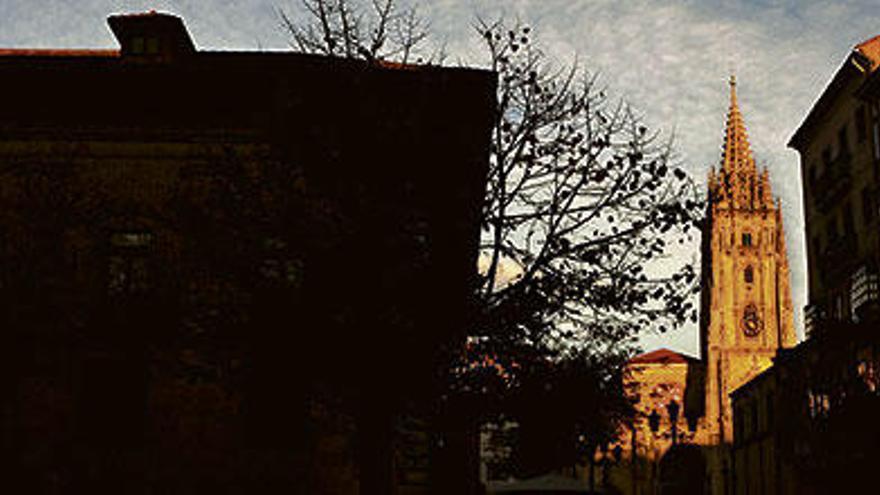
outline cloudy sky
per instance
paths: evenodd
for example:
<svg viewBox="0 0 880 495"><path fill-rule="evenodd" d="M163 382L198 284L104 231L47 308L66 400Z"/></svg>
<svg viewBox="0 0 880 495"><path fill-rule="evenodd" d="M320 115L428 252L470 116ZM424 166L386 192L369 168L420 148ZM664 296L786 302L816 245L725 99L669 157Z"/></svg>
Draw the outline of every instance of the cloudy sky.
<svg viewBox="0 0 880 495"><path fill-rule="evenodd" d="M675 135L682 162L702 182L710 166L718 164L728 97L726 81L732 70L737 76L740 101L757 161L770 169L774 191L783 200L798 326L806 296L801 197L797 155L786 147L787 141L846 55L857 43L880 33L880 12L873 0L838 2L806 0L493 0L410 0L420 5L423 15L430 20L435 40L446 42L452 60L478 64L482 57L472 27L474 16L517 18L535 27L536 37L561 64L577 58L584 67L599 73L608 88L640 109L649 125ZM279 24L276 7L295 12L299 0L0 0L0 47L115 47L115 42L104 20L107 14L155 9L181 14L199 48L226 49L286 48L286 37ZM666 346L692 354L699 352L696 328L686 328L669 335L646 337L645 347Z"/></svg>

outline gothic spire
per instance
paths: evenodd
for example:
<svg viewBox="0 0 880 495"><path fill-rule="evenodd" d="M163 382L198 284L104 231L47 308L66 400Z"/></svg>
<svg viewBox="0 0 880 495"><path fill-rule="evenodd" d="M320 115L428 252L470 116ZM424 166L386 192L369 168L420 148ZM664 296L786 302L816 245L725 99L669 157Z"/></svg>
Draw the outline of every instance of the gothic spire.
<svg viewBox="0 0 880 495"><path fill-rule="evenodd" d="M714 204L723 209L773 209L773 203L768 174L766 170L759 175L750 147L743 117L738 106L735 76L731 76L729 81L730 89L730 107L728 112L721 164L718 174L710 173L709 185Z"/></svg>
<svg viewBox="0 0 880 495"><path fill-rule="evenodd" d="M747 172L752 173L756 171L743 118L738 106L735 75L731 75L729 80L730 90L730 105L728 113L722 159L722 170L730 174L737 172Z"/></svg>

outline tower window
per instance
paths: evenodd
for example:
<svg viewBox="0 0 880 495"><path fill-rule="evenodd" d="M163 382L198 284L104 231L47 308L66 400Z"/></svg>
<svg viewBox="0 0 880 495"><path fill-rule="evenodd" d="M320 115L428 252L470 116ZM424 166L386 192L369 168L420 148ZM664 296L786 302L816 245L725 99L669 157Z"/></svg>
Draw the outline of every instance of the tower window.
<svg viewBox="0 0 880 495"><path fill-rule="evenodd" d="M742 236L742 245L746 247L748 247L752 245L752 238L750 233L743 233Z"/></svg>
<svg viewBox="0 0 880 495"><path fill-rule="evenodd" d="M754 277L753 270L752 266L747 266L744 271L744 279L746 283L753 283Z"/></svg>

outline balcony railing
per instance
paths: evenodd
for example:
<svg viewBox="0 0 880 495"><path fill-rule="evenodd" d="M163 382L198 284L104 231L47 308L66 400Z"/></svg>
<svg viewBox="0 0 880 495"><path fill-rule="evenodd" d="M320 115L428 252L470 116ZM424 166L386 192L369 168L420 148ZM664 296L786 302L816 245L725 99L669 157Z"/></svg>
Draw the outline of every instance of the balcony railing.
<svg viewBox="0 0 880 495"><path fill-rule="evenodd" d="M880 300L880 278L875 268L867 264L862 264L853 273L851 277L850 302L853 315L855 320L862 321L872 316L875 311Z"/></svg>
<svg viewBox="0 0 880 495"><path fill-rule="evenodd" d="M806 306L804 310L804 317L805 333L807 337L809 337L816 334L816 332L821 331L821 327L827 316L823 305L817 303L813 303Z"/></svg>

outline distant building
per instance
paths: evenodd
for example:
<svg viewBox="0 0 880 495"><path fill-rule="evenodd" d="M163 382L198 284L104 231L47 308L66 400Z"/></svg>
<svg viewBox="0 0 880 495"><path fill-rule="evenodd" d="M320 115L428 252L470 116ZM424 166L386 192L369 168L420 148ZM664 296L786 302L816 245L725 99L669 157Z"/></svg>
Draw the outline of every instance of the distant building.
<svg viewBox="0 0 880 495"><path fill-rule="evenodd" d="M773 198L767 169L758 171L750 148L743 117L738 104L735 79L731 78L729 107L720 170L709 173L709 202L702 246L702 290L700 330L701 360L662 350L636 357L629 364L631 385L637 398L640 421L621 436L620 443L625 452L636 451L635 462L630 454L614 475L626 493L697 493L730 494L732 461L729 450L733 440L733 415L729 394L771 366L773 358L778 351L797 344L793 323L788 263L780 203ZM691 474L685 480L680 476L681 462L691 463ZM704 470L706 478L695 480L695 471ZM683 444L697 445L700 449L686 448ZM673 440L682 446L673 449Z"/></svg>
<svg viewBox="0 0 880 495"><path fill-rule="evenodd" d="M880 251L877 227L878 165L880 161L880 117L877 104L877 68L880 63L880 37L875 37L854 47L788 143L800 153L804 203L809 280L809 303L805 310L806 342L779 354L773 367L732 394L735 412L735 488L737 493L813 494L860 490L874 483L873 468L877 462L876 446L880 440L880 431L876 419L880 411L880 337L877 333L879 292L877 269Z"/></svg>
<svg viewBox="0 0 880 495"><path fill-rule="evenodd" d="M0 458L5 488L19 493L389 493L395 488L467 493L457 482L468 465L441 416L420 417L428 426L400 426L415 445L408 455L395 454L394 416L430 393L440 345L462 337L477 259L478 228L494 105L494 74L477 70L410 66L389 68L363 62L280 52L212 52L197 50L179 17L154 13L110 16L109 25L120 44L120 50L0 50L0 288L2 309Z"/></svg>
<svg viewBox="0 0 880 495"><path fill-rule="evenodd" d="M703 373L702 364L698 359L666 349L658 349L632 358L628 363L625 378L625 390L639 400L635 405L637 419L621 438L618 444L622 458L628 461L608 471L607 481L611 485L632 494L652 494L658 488L660 480L660 463L663 456L673 444L694 441L694 424L688 424L688 417L694 418L686 408L702 398L701 394ZM670 413L670 403L679 407L674 425Z"/></svg>

